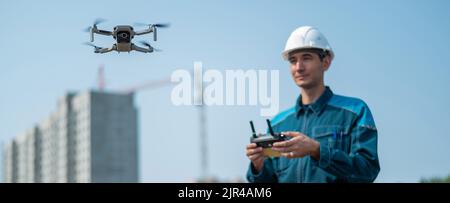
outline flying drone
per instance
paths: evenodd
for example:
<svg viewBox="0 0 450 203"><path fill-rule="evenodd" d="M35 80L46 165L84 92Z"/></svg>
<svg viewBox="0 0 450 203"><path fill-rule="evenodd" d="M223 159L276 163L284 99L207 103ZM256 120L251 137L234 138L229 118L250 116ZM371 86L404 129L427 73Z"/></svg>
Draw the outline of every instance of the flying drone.
<svg viewBox="0 0 450 203"><path fill-rule="evenodd" d="M94 53L105 53L113 51L122 52L138 51L145 53L149 53L160 50L154 48L148 43L144 41L139 42L146 47L140 47L131 42L135 35L142 35L146 34L153 33L153 38L155 42L157 39L157 29L169 27L169 24L136 24L139 25L144 25L149 27L143 30L138 31L134 31L133 27L129 25L118 25L113 28L113 31L109 31L98 29L97 26L100 23L105 21L101 19L97 19L92 26L88 27L85 31L90 32L90 42L87 42L84 44L94 47ZM105 48L94 45L92 42L94 42L94 34L98 34L102 35L111 36L117 41L113 46L109 48Z"/></svg>

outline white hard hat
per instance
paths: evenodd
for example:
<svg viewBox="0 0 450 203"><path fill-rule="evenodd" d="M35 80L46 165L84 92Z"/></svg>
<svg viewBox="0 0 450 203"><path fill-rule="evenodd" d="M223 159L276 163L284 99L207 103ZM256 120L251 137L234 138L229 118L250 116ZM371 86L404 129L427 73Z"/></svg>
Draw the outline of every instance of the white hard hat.
<svg viewBox="0 0 450 203"><path fill-rule="evenodd" d="M288 60L289 53L296 50L305 49L309 49L313 48L325 50L329 51L332 60L334 57L334 53L331 48L327 40L323 34L316 28L309 26L302 26L293 31L288 39L284 50L282 54L284 59Z"/></svg>

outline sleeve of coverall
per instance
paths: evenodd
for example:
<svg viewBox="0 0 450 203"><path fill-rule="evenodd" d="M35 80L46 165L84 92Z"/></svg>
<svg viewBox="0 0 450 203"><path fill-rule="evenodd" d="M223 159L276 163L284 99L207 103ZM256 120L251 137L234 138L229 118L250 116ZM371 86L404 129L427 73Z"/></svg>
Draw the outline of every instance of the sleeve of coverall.
<svg viewBox="0 0 450 203"><path fill-rule="evenodd" d="M247 173L247 180L252 183L260 183L277 182L277 178L274 172L274 170L271 158L266 158L264 162L262 170L258 172L253 166L253 165L250 161L249 167Z"/></svg>
<svg viewBox="0 0 450 203"><path fill-rule="evenodd" d="M324 144L320 146L320 158L318 162L319 167L330 173L335 175L339 178L343 179L349 182L373 182L377 176L380 170L379 162L377 152L377 130L370 111L365 104L364 107L358 116L351 130L351 147L350 154L338 149L334 149Z"/></svg>

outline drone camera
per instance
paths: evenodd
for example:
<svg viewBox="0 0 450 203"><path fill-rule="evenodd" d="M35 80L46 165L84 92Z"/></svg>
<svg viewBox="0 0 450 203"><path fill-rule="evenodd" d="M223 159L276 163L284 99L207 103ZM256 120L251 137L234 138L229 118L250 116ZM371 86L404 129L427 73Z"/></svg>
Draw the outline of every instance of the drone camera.
<svg viewBox="0 0 450 203"><path fill-rule="evenodd" d="M118 32L117 35L117 39L118 43L129 43L131 40L130 33L126 31L120 31L122 32Z"/></svg>

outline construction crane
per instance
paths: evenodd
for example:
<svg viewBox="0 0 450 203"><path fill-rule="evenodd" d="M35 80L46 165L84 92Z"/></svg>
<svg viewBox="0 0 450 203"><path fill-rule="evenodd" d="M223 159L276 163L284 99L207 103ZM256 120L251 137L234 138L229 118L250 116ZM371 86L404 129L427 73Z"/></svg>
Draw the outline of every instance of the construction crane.
<svg viewBox="0 0 450 203"><path fill-rule="evenodd" d="M99 67L98 72L97 82L98 88L101 91L103 91L105 86L104 71L104 66L102 63Z"/></svg>
<svg viewBox="0 0 450 203"><path fill-rule="evenodd" d="M148 81L137 85L122 89L118 90L118 92L127 93L125 94L130 94L147 89L154 89L166 86L173 84L170 79L169 77L158 80ZM103 64L99 66L98 71L97 82L97 86L98 90L102 91L105 89L106 83L105 85L104 72L104 66Z"/></svg>
<svg viewBox="0 0 450 203"><path fill-rule="evenodd" d="M163 78L163 79L151 81L144 82L144 83L121 90L121 92L129 94L146 89L154 89L166 86L173 84L170 79L171 78Z"/></svg>
<svg viewBox="0 0 450 203"><path fill-rule="evenodd" d="M203 100L203 81L199 80L194 82L195 94L195 103L199 113L199 123L200 145L200 165L201 171L200 180L206 180L208 176L208 157L207 138L206 111ZM118 91L128 94L133 94L139 91L158 88L171 85L173 84L169 77L158 80L148 81L143 83L120 90ZM99 90L103 91L105 87L104 70L104 65L100 65L98 72L98 80L97 82ZM190 72L197 75L203 72ZM195 77L200 79L201 77Z"/></svg>
<svg viewBox="0 0 450 203"><path fill-rule="evenodd" d="M201 79L199 80L194 80L195 95L194 96L194 103L197 107L199 110L199 114L200 148L200 152L201 158L200 162L201 166L201 175L200 180L205 181L208 177L208 158L207 137L206 120L207 122L206 115L206 111L204 103L203 90L203 82ZM198 78L202 78L202 73L203 75L202 69L195 69L194 72L194 78Z"/></svg>

